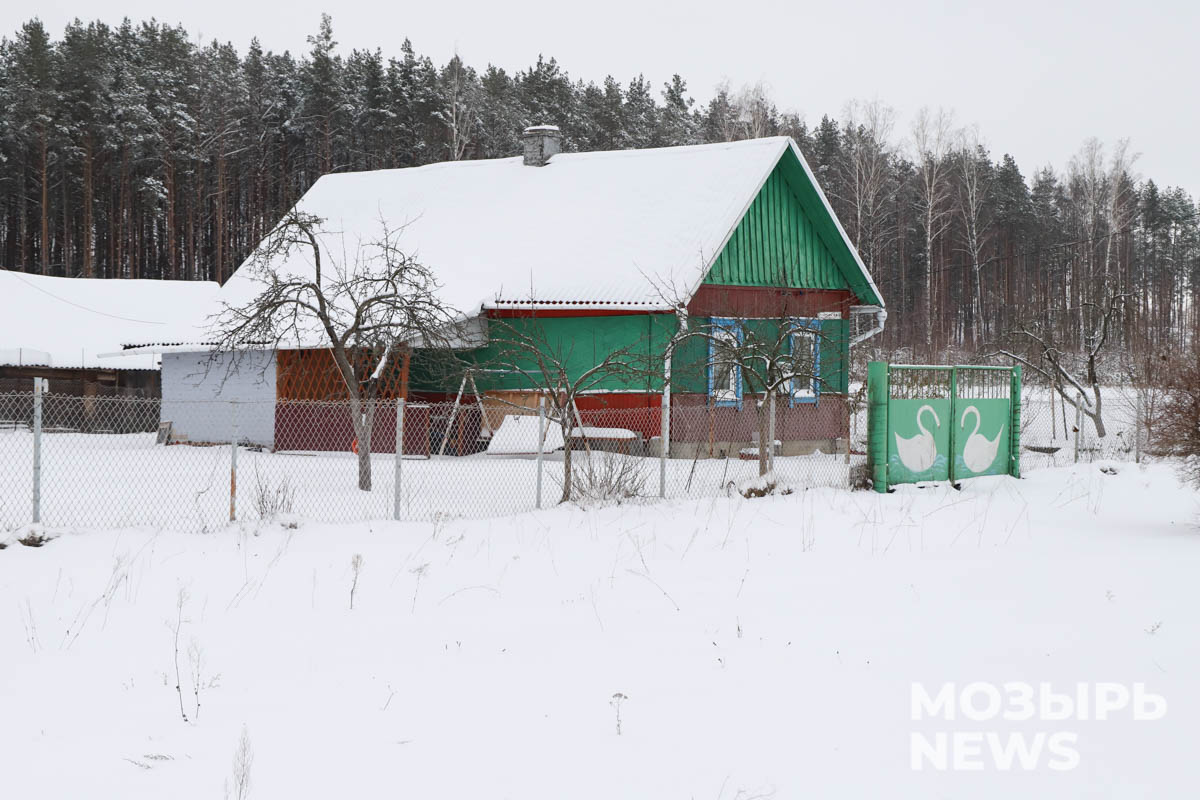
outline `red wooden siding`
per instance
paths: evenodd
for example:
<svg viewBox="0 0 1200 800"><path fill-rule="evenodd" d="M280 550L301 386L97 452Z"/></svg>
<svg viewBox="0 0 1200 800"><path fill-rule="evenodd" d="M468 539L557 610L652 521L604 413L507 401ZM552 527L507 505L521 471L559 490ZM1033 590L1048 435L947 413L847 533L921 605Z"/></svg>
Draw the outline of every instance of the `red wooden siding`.
<svg viewBox="0 0 1200 800"><path fill-rule="evenodd" d="M854 295L847 290L816 290L771 288L702 284L687 306L689 315L708 317L753 318L782 319L792 317L816 317L823 312L836 312L848 319L850 306L855 302Z"/></svg>

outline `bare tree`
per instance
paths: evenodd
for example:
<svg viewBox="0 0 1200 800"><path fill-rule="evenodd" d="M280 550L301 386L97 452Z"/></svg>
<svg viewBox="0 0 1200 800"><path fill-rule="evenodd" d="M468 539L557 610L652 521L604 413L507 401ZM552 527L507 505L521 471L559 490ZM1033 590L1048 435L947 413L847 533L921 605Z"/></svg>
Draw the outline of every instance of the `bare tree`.
<svg viewBox="0 0 1200 800"><path fill-rule="evenodd" d="M742 128L744 138L749 139L760 138L771 135L777 127L777 109L770 96L769 90L764 82L760 81L754 84L743 86L737 95L738 119Z"/></svg>
<svg viewBox="0 0 1200 800"><path fill-rule="evenodd" d="M506 374L521 377L524 389L532 390L547 402L550 420L560 427L564 446L564 467L560 502L570 501L573 495L572 432L576 427L582 428L582 420L577 407L577 397L615 380L650 380L661 375L658 357L650 354L645 341L636 341L609 352L600 360L583 369L573 367L575 341L550 338L536 316L515 320L489 319L490 355L473 367L495 374ZM497 402L514 405L498 399L492 396ZM586 442L586 438L580 430L580 437Z"/></svg>
<svg viewBox="0 0 1200 800"><path fill-rule="evenodd" d="M447 346L461 331L462 320L437 296L439 285L432 271L400 248L401 229L392 229L381 219L381 236L373 242L357 243L348 259L340 261L336 255L348 251L340 237L323 230L322 219L293 209L268 235L243 269L261 290L251 301L238 306L226 304L214 323L218 338L214 355L289 346L328 348L347 394L358 451L358 488L371 490L371 440L376 406L384 385L395 385L390 373L399 358L402 362L404 375L413 347L436 348ZM290 270L287 265L307 261L311 269Z"/></svg>
<svg viewBox="0 0 1200 800"><path fill-rule="evenodd" d="M1107 291L1115 268L1114 238L1127 228L1136 218L1138 211L1137 177L1132 171L1139 154L1130 154L1130 140L1126 138L1118 141L1110 161L1107 179L1108 188L1105 206L1108 235L1105 241L1105 252L1103 272L1104 280L1102 290Z"/></svg>
<svg viewBox="0 0 1200 800"><path fill-rule="evenodd" d="M226 782L226 797L235 800L245 800L249 797L252 784L252 770L254 759L254 754L247 728L243 725L232 763L232 793L228 782Z"/></svg>
<svg viewBox="0 0 1200 800"><path fill-rule="evenodd" d="M934 246L950 223L952 208L950 204L951 189L949 180L951 165L948 157L954 142L953 114L943 109L933 112L927 108L922 108L917 113L912 126L912 138L917 168L919 221L924 235L924 251L926 255L925 298L925 344L931 351L933 346L934 308Z"/></svg>
<svg viewBox="0 0 1200 800"><path fill-rule="evenodd" d="M1070 356L1056 345L1051 335L1040 322L1019 325L1012 333L1014 341L1026 344L1032 352L1030 356L1018 353L1015 348L997 348L993 354L1006 357L1024 366L1043 378L1062 399L1093 421L1098 436L1102 438L1107 435L1103 419L1103 398L1100 386L1098 362L1105 348L1110 342L1116 320L1135 293L1126 291L1110 293L1103 305L1096 309L1096 325L1085 338L1084 375L1079 375L1066 360Z"/></svg>
<svg viewBox="0 0 1200 800"><path fill-rule="evenodd" d="M473 135L479 123L478 107L481 101L479 82L474 70L464 65L457 52L444 69L442 75L444 102L443 107L434 112L447 129L450 159L455 161L463 159L469 146L473 140Z"/></svg>
<svg viewBox="0 0 1200 800"><path fill-rule="evenodd" d="M963 234L962 248L969 261L972 276L971 325L972 343L977 350L988 334L984 314L981 270L984 263L983 252L991 237L993 229L987 216L989 207L992 175L991 163L976 127L962 131L960 144L955 154L955 163L958 180L957 185L956 208L962 222Z"/></svg>
<svg viewBox="0 0 1200 800"><path fill-rule="evenodd" d="M1200 339L1192 346L1162 365L1164 375L1159 376L1166 384L1168 389L1159 424L1154 433L1154 443L1158 450L1182 458L1181 470L1185 478L1200 490Z"/></svg>
<svg viewBox="0 0 1200 800"><path fill-rule="evenodd" d="M786 401L815 399L824 383L819 374L819 349L823 338L818 321L791 318L782 310L777 318L711 322L701 325L689 325L685 315L679 319L679 330L669 347L673 353L690 340L700 340L708 346L704 367L708 372L711 398L714 402L735 403L747 401L740 389L747 389L756 412L758 443L757 452L760 476L768 474L772 468L775 442L774 425L777 397L785 397ZM700 365L683 365L694 369Z"/></svg>
<svg viewBox="0 0 1200 800"><path fill-rule="evenodd" d="M869 271L873 270L885 246L888 233L886 225L895 190L892 173L890 140L896 119L895 110L876 99L868 102L852 101L845 108L845 138L841 162L838 166L844 193L843 199L850 211L849 220L850 234Z"/></svg>

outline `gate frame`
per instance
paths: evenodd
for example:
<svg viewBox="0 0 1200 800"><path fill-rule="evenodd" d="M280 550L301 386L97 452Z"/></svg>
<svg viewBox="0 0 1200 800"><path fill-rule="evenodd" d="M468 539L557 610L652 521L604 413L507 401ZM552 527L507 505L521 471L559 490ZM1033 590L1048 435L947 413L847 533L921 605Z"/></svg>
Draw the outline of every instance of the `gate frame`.
<svg viewBox="0 0 1200 800"><path fill-rule="evenodd" d="M894 365L880 361L868 362L868 471L876 492L887 493L894 484L889 481L888 468L888 437L890 429L888 415L890 396L890 373L892 369L950 371L950 389L949 400L954 410L958 399L958 370L987 371L1003 371L1009 373L1009 404L1008 467L1005 474L1020 479L1021 366L1003 367L980 365ZM957 487L959 479L955 474L956 428L952 418L949 430L948 479L950 484Z"/></svg>

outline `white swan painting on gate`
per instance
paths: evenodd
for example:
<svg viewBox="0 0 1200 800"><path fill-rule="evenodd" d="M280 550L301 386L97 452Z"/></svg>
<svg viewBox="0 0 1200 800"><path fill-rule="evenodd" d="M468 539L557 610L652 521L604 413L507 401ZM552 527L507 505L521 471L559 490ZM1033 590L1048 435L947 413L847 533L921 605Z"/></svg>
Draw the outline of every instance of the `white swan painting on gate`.
<svg viewBox="0 0 1200 800"><path fill-rule="evenodd" d="M932 433L924 427L922 416L926 411L933 416L935 430L940 427L940 419L932 406L926 404L919 408L916 415L917 426L920 431L916 436L909 438L902 438L898 433L894 434L896 441L896 452L905 468L914 473L924 472L932 467L937 457L937 443Z"/></svg>
<svg viewBox="0 0 1200 800"><path fill-rule="evenodd" d="M969 470L976 473L984 472L992 465L996 458L1000 439L1003 434L1005 426L1003 424L993 440L989 440L979 432L981 421L978 409L974 406L969 406L964 410L960 420L960 427L965 429L967 416L972 413L975 418L975 425L971 434L967 437L963 450L963 461Z"/></svg>

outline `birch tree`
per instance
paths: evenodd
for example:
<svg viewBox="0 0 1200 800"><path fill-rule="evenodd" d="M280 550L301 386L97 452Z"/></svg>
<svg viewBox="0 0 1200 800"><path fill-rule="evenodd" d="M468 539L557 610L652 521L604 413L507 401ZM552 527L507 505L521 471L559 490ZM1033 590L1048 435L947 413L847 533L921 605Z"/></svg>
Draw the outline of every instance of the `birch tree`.
<svg viewBox="0 0 1200 800"><path fill-rule="evenodd" d="M955 139L953 113L939 108L936 112L923 107L915 116L911 133L917 170L919 223L924 236L925 269L924 337L926 347L932 352L935 308L935 282L934 247L951 222L951 164L948 158Z"/></svg>
<svg viewBox="0 0 1200 800"><path fill-rule="evenodd" d="M971 312L971 342L977 350L988 334L984 309L982 273L984 248L988 245L993 231L989 217L993 169L976 127L963 132L960 144L955 154L955 164L957 175L956 209L962 224L962 250L970 266L972 281Z"/></svg>
<svg viewBox="0 0 1200 800"><path fill-rule="evenodd" d="M896 122L895 110L876 99L871 101L852 101L844 108L845 132L841 158L838 166L840 186L844 187L842 200L850 215L846 226L869 271L873 272L889 235L888 224L891 203L894 199L895 185L892 174L890 139Z"/></svg>
<svg viewBox="0 0 1200 800"><path fill-rule="evenodd" d="M456 53L442 71L441 80L444 102L437 114L447 132L449 154L450 160L462 160L473 141L479 122L478 108L481 92L478 79L473 69L465 67L460 57Z"/></svg>

